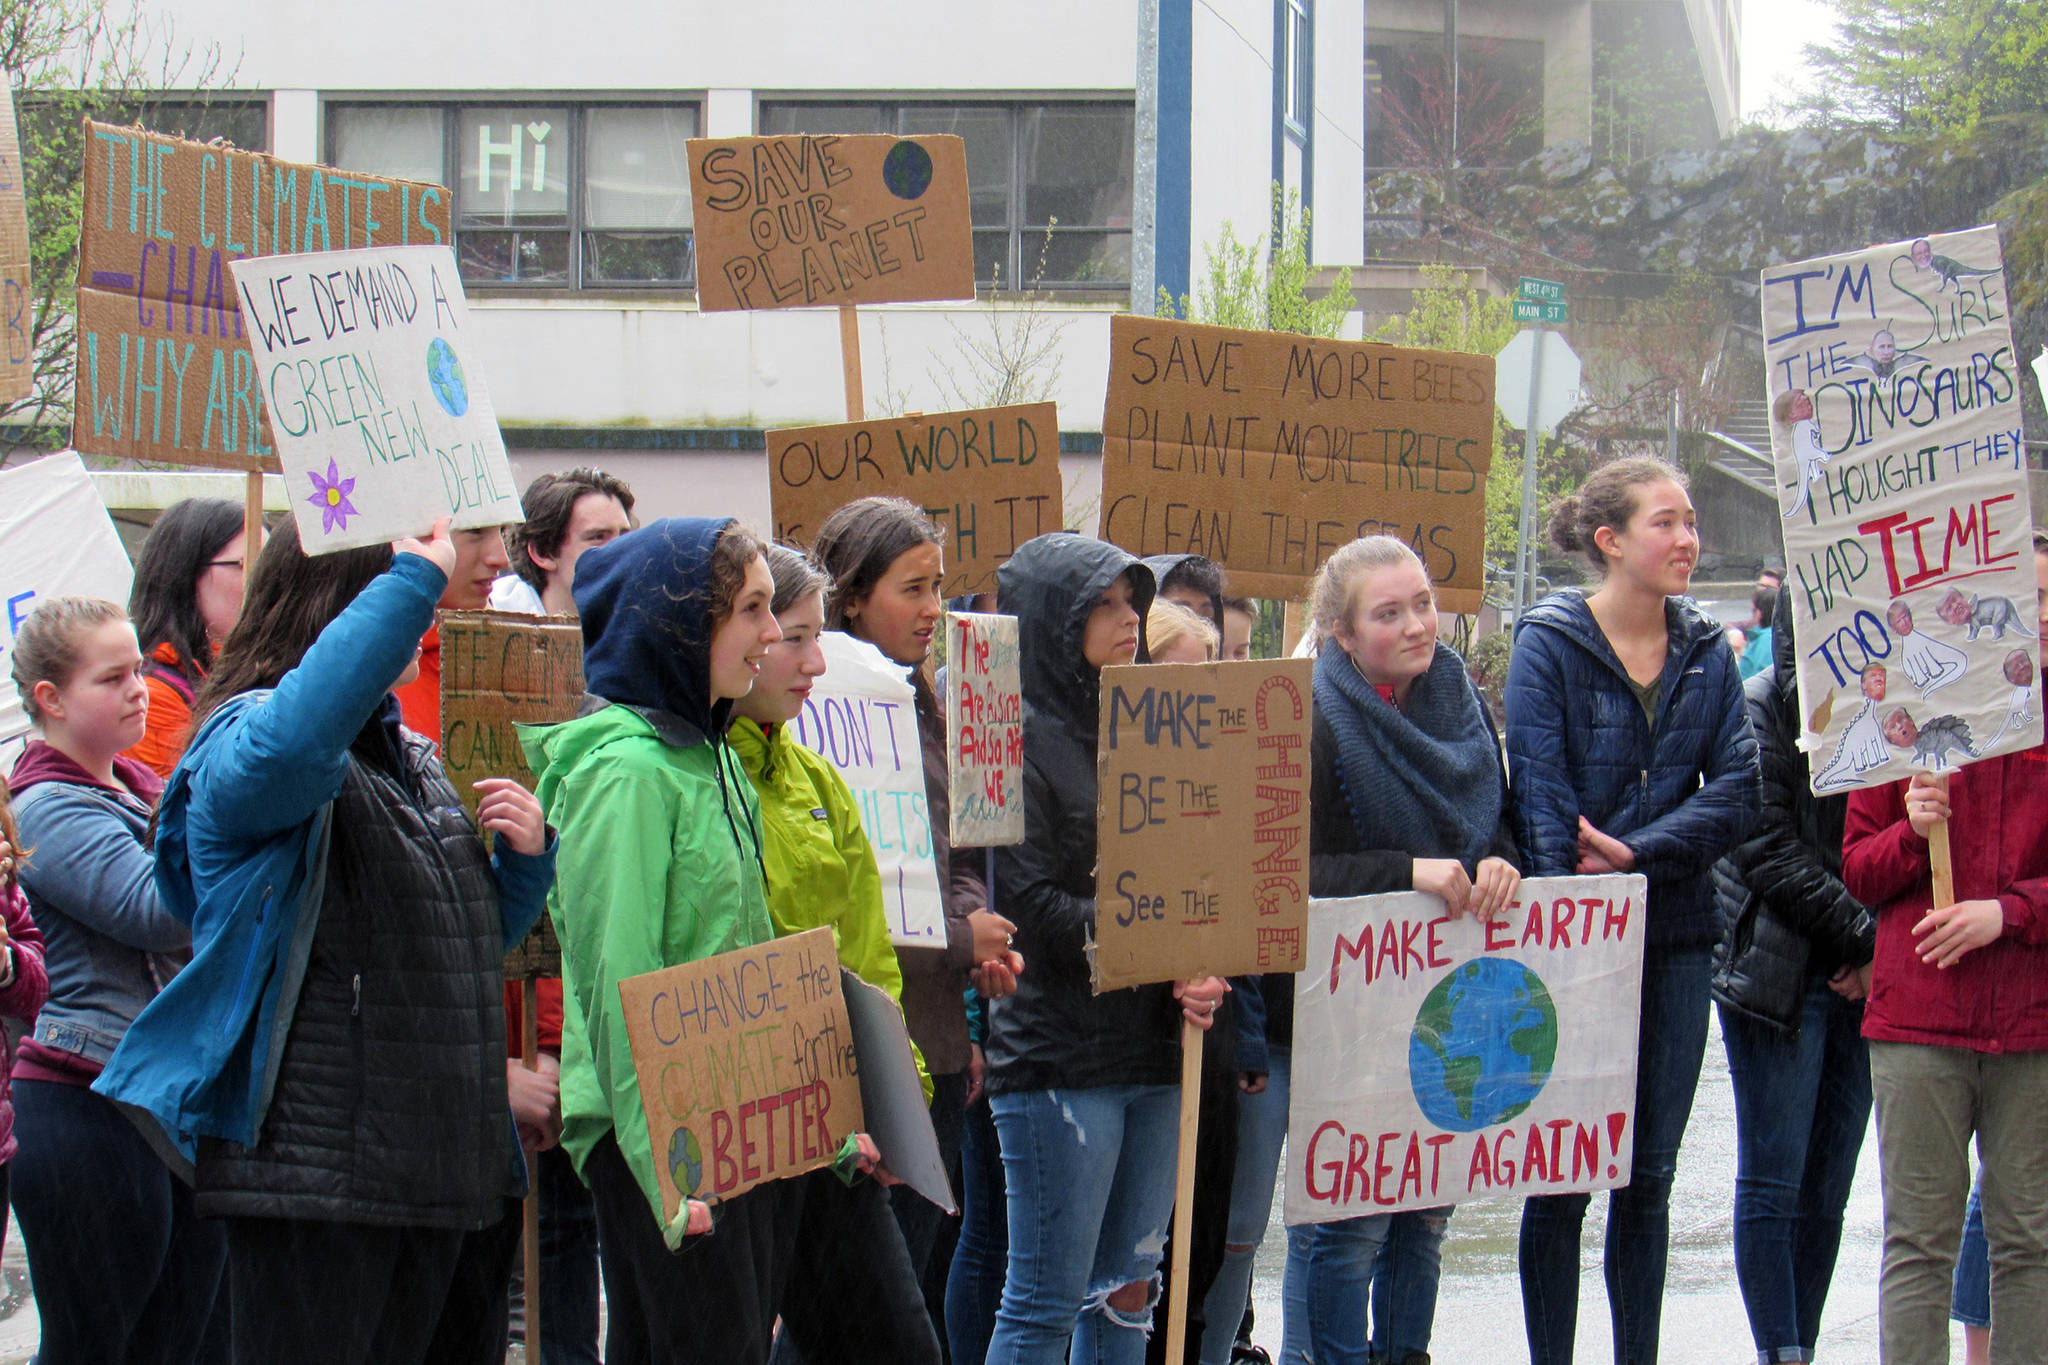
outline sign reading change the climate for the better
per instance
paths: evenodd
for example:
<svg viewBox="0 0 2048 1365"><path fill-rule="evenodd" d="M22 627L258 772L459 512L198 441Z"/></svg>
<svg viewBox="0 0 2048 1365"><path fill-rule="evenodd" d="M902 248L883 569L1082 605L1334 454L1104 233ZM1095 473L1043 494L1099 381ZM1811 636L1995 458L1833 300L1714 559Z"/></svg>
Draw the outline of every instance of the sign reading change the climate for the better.
<svg viewBox="0 0 2048 1365"><path fill-rule="evenodd" d="M706 311L972 298L975 286L964 141L959 136L788 135L691 140L688 145L699 304Z"/></svg>
<svg viewBox="0 0 2048 1365"><path fill-rule="evenodd" d="M1793 592L1803 738L1816 793L1847 791L2035 746L2042 740L2031 510L2018 381L1996 228L1984 226L1766 270L1761 277L1774 448L1789 590Z"/></svg>
<svg viewBox="0 0 2048 1365"><path fill-rule="evenodd" d="M946 532L944 594L951 596L995 590L997 568L1025 541L1062 527L1062 494L1056 405L1050 402L770 431L767 438L776 539L793 544L809 544L827 516L844 504L869 495L901 496L917 504Z"/></svg>
<svg viewBox="0 0 2048 1365"><path fill-rule="evenodd" d="M1213 327L1121 314L1111 320L1110 364L1104 420L1100 536L1136 554L1197 553L1226 566L1234 593L1293 599L1332 551L1358 536L1384 532L1409 543L1426 564L1445 611L1477 612L1483 588L1484 500L1494 432L1494 360L1490 357L1279 333Z"/></svg>
<svg viewBox="0 0 2048 1365"><path fill-rule="evenodd" d="M1311 903L1307 969L1298 977L1285 1217L1289 1225L1458 1203L1472 1198L1577 1192L1625 1186L1631 1178L1646 882L1640 875L1524 880L1517 899L1492 923L1448 916L1440 899L1417 891Z"/></svg>
<svg viewBox="0 0 2048 1365"><path fill-rule="evenodd" d="M264 423L246 321L239 314L228 263L247 257L453 241L448 191L441 186L357 173L92 122L87 130L79 251L77 367L73 444L80 452L244 469L277 468L273 443Z"/></svg>
<svg viewBox="0 0 2048 1365"><path fill-rule="evenodd" d="M1311 720L1311 660L1115 666L1102 670L1098 740L1097 905L1091 976L1096 993L1127 986L1208 976L1297 970L1302 964L1308 891L1308 757Z"/></svg>
<svg viewBox="0 0 2048 1365"><path fill-rule="evenodd" d="M291 504L307 554L317 555L425 533L437 518L450 515L459 529L522 521L522 507L484 379L453 253L442 245L255 258L231 263L257 366L259 388L278 444Z"/></svg>

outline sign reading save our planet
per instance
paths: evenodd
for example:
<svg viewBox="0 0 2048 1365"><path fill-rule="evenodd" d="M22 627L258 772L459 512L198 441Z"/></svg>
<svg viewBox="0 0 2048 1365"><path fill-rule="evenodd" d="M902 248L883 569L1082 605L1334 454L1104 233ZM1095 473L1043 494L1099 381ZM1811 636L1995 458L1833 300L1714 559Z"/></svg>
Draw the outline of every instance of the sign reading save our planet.
<svg viewBox="0 0 2048 1365"><path fill-rule="evenodd" d="M1440 1205L1484 1197L1576 1192L1623 1186L1630 1182L1646 883L1639 875L1524 880L1516 901L1492 923L1449 917L1439 898L1414 892L1311 903L1307 968L1298 978L1286 1204L1289 1225Z"/></svg>
<svg viewBox="0 0 2048 1365"><path fill-rule="evenodd" d="M446 246L410 246L255 258L231 263L242 315L256 360L257 383L277 446L291 505L307 553L317 555L424 533L443 515L460 528L495 526L524 519L518 494L487 389L454 257Z"/></svg>

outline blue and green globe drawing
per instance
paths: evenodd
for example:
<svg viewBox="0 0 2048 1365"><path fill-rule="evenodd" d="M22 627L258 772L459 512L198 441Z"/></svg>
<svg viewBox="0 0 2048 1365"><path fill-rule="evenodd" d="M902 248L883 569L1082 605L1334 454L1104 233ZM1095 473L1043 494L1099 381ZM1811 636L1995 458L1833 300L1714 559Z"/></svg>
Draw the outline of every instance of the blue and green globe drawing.
<svg viewBox="0 0 2048 1365"><path fill-rule="evenodd" d="M1409 1053L1411 1087L1422 1112L1434 1123L1445 1130L1467 1132L1511 1120L1535 1101L1552 1072L1559 1038L1555 1006L1544 983L1520 961L1488 957L1469 961L1447 974L1427 995L1417 1015Z"/></svg>
<svg viewBox="0 0 2048 1365"><path fill-rule="evenodd" d="M461 363L444 338L436 337L429 344L427 355L427 370L433 393L439 405L452 417L462 417L468 408L466 384Z"/></svg>
<svg viewBox="0 0 2048 1365"><path fill-rule="evenodd" d="M671 1176L676 1186L686 1198L696 1195L703 1173L703 1163L700 1145L694 1134L687 1127L678 1127L673 1132L669 1141L667 1154Z"/></svg>

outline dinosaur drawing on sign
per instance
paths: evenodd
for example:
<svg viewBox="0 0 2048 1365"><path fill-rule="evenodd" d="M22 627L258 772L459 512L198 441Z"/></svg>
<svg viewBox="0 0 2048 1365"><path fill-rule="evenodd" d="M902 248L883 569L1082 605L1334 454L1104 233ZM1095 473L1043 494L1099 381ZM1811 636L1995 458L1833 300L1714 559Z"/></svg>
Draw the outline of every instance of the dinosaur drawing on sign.
<svg viewBox="0 0 2048 1365"><path fill-rule="evenodd" d="M1910 251L1913 262L1917 270L1931 270L1940 280L1936 293L1945 292L1952 287L1960 294L1962 280L1999 274L1997 269L1970 267L1950 256L1934 254L1928 239L1922 238L1913 242Z"/></svg>

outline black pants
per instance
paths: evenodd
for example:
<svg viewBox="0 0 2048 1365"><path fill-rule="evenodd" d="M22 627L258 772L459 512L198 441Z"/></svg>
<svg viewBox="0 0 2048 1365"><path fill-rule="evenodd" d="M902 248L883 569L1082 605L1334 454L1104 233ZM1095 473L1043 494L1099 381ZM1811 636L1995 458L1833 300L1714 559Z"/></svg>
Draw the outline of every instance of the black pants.
<svg viewBox="0 0 2048 1365"><path fill-rule="evenodd" d="M195 1214L192 1192L167 1169L134 1126L112 1103L83 1087L23 1079L12 1086L19 1151L10 1166L12 1203L28 1259L41 1325L39 1360L47 1365L130 1362L175 1365L204 1360L199 1350L221 1281L223 1246L221 1225Z"/></svg>
<svg viewBox="0 0 2048 1365"><path fill-rule="evenodd" d="M717 1207L713 1232L672 1253L615 1141L607 1137L596 1146L583 1167L597 1204L608 1320L606 1365L653 1365L657 1362L717 1362L721 1365L761 1365L769 1359L770 1335L779 1312L789 1340L811 1360L839 1365L937 1365L939 1346L883 1189L869 1181L846 1188L828 1170L763 1185Z"/></svg>
<svg viewBox="0 0 2048 1365"><path fill-rule="evenodd" d="M891 1202L914 1270L919 1277L935 1332L944 1340L944 1294L959 1222L905 1184L890 1190ZM957 1204L960 1187L960 1155L965 1118L967 1078L964 1072L933 1076L934 1095L929 1109L937 1142Z"/></svg>
<svg viewBox="0 0 2048 1365"><path fill-rule="evenodd" d="M507 1200L500 1221L476 1233L412 1226L389 1227L311 1220L241 1217L226 1219L235 1365L476 1365L501 1365L508 1347L507 1306L510 1273L521 1230L518 1203Z"/></svg>
<svg viewBox="0 0 2048 1365"><path fill-rule="evenodd" d="M1155 1329L1147 1344L1147 1365L1197 1365L1205 1325L1204 1303L1224 1260L1238 1143L1237 1113L1239 1094L1234 1047L1228 1034L1216 1036L1232 1026L1229 1010L1220 1011L1208 1041L1201 1077L1192 1228L1173 1227L1161 1270L1169 1282L1155 1312ZM1167 1362L1165 1353L1167 1295L1179 1292L1171 1283L1172 1239L1189 1237L1185 1362ZM1169 1150L1160 1159L1170 1161L1175 1158Z"/></svg>

